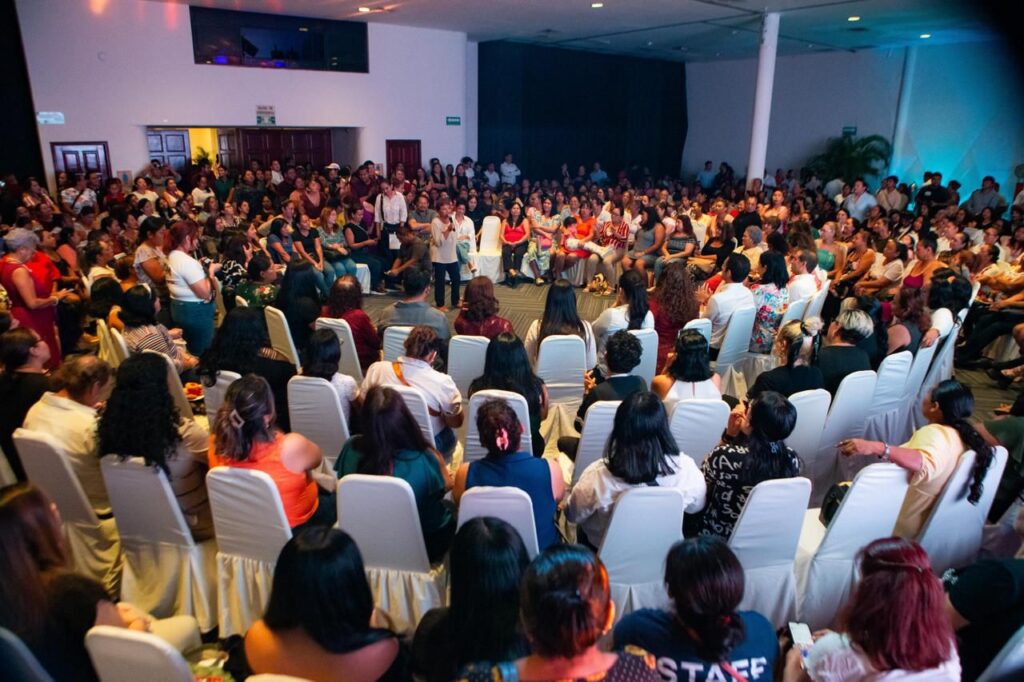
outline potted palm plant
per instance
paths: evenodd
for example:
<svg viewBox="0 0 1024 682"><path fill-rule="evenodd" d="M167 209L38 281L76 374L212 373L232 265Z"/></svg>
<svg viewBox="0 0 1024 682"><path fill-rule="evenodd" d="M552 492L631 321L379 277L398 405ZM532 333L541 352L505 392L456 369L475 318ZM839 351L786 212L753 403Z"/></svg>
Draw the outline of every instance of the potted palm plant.
<svg viewBox="0 0 1024 682"><path fill-rule="evenodd" d="M845 135L837 138L829 138L824 151L808 161L807 166L822 179L841 178L849 182L858 177L876 176L889 165L892 152L892 145L887 139L879 135L873 135L859 138L854 135Z"/></svg>

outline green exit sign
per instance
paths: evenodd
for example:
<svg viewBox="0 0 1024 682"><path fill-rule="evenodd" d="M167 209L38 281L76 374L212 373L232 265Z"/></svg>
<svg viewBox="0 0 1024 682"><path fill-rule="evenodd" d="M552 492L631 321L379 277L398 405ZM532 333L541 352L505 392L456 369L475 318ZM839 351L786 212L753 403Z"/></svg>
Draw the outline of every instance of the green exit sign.
<svg viewBox="0 0 1024 682"><path fill-rule="evenodd" d="M446 116L446 126L461 126L461 116Z"/></svg>

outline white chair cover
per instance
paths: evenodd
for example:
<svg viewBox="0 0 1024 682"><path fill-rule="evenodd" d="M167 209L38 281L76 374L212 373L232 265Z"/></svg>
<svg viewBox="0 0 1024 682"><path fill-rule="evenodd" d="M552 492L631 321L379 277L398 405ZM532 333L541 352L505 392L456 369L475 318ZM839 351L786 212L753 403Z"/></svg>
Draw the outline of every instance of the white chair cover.
<svg viewBox="0 0 1024 682"><path fill-rule="evenodd" d="M877 376L872 369L849 374L842 381L832 401L821 437L817 455L802 455L805 475L812 481L811 507L819 506L828 489L838 479L838 443L845 439L863 437L864 422L871 407Z"/></svg>
<svg viewBox="0 0 1024 682"><path fill-rule="evenodd" d="M925 377L941 344L937 342L931 346L919 348L914 356L910 370L907 376L902 403L902 411L900 417L900 425L892 442L899 443L906 442L915 430L915 412L921 408L917 403Z"/></svg>
<svg viewBox="0 0 1024 682"><path fill-rule="evenodd" d="M13 433L14 445L19 453L29 481L41 489L56 504L61 516L72 559L77 572L100 581L111 595L119 595L123 557L115 518L98 519L60 446L49 434L20 428Z"/></svg>
<svg viewBox="0 0 1024 682"><path fill-rule="evenodd" d="M806 465L807 460L815 458L819 450L823 430L831 401L831 395L825 389L814 389L796 393L790 396L789 400L797 410L797 419L793 432L785 441L787 445L793 449Z"/></svg>
<svg viewBox="0 0 1024 682"><path fill-rule="evenodd" d="M1021 627L1003 647L976 682L997 682L1001 680L1021 679L1024 674L1024 627Z"/></svg>
<svg viewBox="0 0 1024 682"><path fill-rule="evenodd" d="M954 472L945 485L917 540L928 553L935 573L941 576L948 568L958 568L974 563L981 547L983 528L1007 460L1007 451L1002 446L995 448L995 456L983 480L983 491L978 504L972 505L967 499L976 454L972 449L963 454Z"/></svg>
<svg viewBox="0 0 1024 682"><path fill-rule="evenodd" d="M191 404L188 400L183 387L180 376L169 356L161 352L149 349L144 349L142 353L149 353L160 356L164 359L167 369L167 378L168 390L182 418L188 419L192 419L194 415Z"/></svg>
<svg viewBox="0 0 1024 682"><path fill-rule="evenodd" d="M925 397L943 380L951 376L951 369L947 375L947 368L951 368L955 347L955 335L949 334L935 342L939 347L921 385L920 391L911 407L911 414L914 430L923 427L928 423L922 412L922 404Z"/></svg>
<svg viewBox="0 0 1024 682"><path fill-rule="evenodd" d="M899 442L897 438L900 431L900 420L904 407L906 379L911 369L913 357L909 351L902 351L885 358L878 369L877 378L870 411L865 422L864 437L870 440L878 440L890 443ZM844 458L843 463L857 465L853 458ZM856 471L849 471L847 481Z"/></svg>
<svg viewBox="0 0 1024 682"><path fill-rule="evenodd" d="M319 317L315 323L315 329L328 329L334 332L338 338L341 348L341 357L339 365L339 372L353 377L360 386L364 377L357 353L351 328L347 321L342 319Z"/></svg>
<svg viewBox="0 0 1024 682"><path fill-rule="evenodd" d="M476 259L479 275L488 277L493 282L497 283L504 279L501 257L501 247L499 239L500 229L500 220L495 216L486 216L482 222L479 248L476 255Z"/></svg>
<svg viewBox="0 0 1024 682"><path fill-rule="evenodd" d="M663 580L665 559L670 548L683 537L682 528L685 500L682 492L676 489L655 487L638 487L626 491L617 500L599 554L608 572L612 598L615 604L616 618L642 608L666 608L669 604L669 599Z"/></svg>
<svg viewBox="0 0 1024 682"><path fill-rule="evenodd" d="M758 353L746 351L722 374L722 393L740 399L746 398L750 386L752 386L760 374L775 368L779 365L779 358L771 353Z"/></svg>
<svg viewBox="0 0 1024 682"><path fill-rule="evenodd" d="M241 296L235 295L235 307L249 307L249 304L247 300Z"/></svg>
<svg viewBox="0 0 1024 682"><path fill-rule="evenodd" d="M826 278L821 288L817 294L810 299L804 312L802 319L806 320L812 317L820 317L828 294L830 284L830 280Z"/></svg>
<svg viewBox="0 0 1024 682"><path fill-rule="evenodd" d="M415 498L409 484L404 480L388 476L374 476L350 474L337 481L338 526L352 536L360 550L376 605L390 616L397 632L411 633L428 610L445 605L447 585L447 572L442 564L433 569L429 563L421 528Z"/></svg>
<svg viewBox="0 0 1024 682"><path fill-rule="evenodd" d="M53 678L47 672L28 648L15 634L4 628L0 627L0 668L9 679L21 682L54 682Z"/></svg>
<svg viewBox="0 0 1024 682"><path fill-rule="evenodd" d="M216 543L212 540L196 544L163 471L156 467L148 467L142 458L121 459L112 453L101 460L101 468L112 508L116 516L126 562L122 586L122 599L158 617L181 615L195 616L202 631L208 632L216 626Z"/></svg>
<svg viewBox="0 0 1024 682"><path fill-rule="evenodd" d="M284 313L276 307L270 306L264 306L264 312L272 348L290 360L295 366L297 370L301 368L300 356L292 338Z"/></svg>
<svg viewBox="0 0 1024 682"><path fill-rule="evenodd" d="M514 487L496 487L482 486L472 488L464 493L459 503L458 528L471 519L478 517L493 517L505 521L519 533L531 560L540 552L531 498L525 491Z"/></svg>
<svg viewBox="0 0 1024 682"><path fill-rule="evenodd" d="M827 528L819 520L820 509L813 508L806 511L796 559L797 595L797 619L808 624L814 630L831 627L839 610L847 600L855 581L857 553L871 541L891 535L908 487L909 477L907 471L894 464L880 463L871 465L860 471Z"/></svg>
<svg viewBox="0 0 1024 682"><path fill-rule="evenodd" d="M794 562L811 487L810 481L805 478L766 480L754 487L734 528L729 544L743 566L745 574L745 590L740 609L758 611L777 627L793 619L795 608L796 588L794 572Z"/></svg>
<svg viewBox="0 0 1024 682"><path fill-rule="evenodd" d="M223 403L227 390L233 382L241 378L239 373L223 370L218 370L216 380L213 386L204 386L204 400L207 417L211 426L213 425L216 414Z"/></svg>
<svg viewBox="0 0 1024 682"><path fill-rule="evenodd" d="M401 395L429 444L435 444L435 434L432 420L429 414L429 405L423 391L413 386L394 385L390 387Z"/></svg>
<svg viewBox="0 0 1024 682"><path fill-rule="evenodd" d="M464 399L468 397L469 387L473 380L483 375L486 353L490 340L485 336L457 335L450 338L447 371L454 381Z"/></svg>
<svg viewBox="0 0 1024 682"><path fill-rule="evenodd" d="M780 321L779 328L788 323L788 322L802 320L805 312L811 300L810 297L796 301L790 301Z"/></svg>
<svg viewBox="0 0 1024 682"><path fill-rule="evenodd" d="M110 339L110 346L113 362L111 363L113 367L119 366L130 354L127 344L122 334L119 330L112 328L108 328Z"/></svg>
<svg viewBox="0 0 1024 682"><path fill-rule="evenodd" d="M701 333L710 345L712 329L711 320L704 318L697 318L687 322L682 329L695 329Z"/></svg>
<svg viewBox="0 0 1024 682"><path fill-rule="evenodd" d="M118 359L111 345L112 344L108 326L103 319L96 319L98 343L98 358L110 364L112 368L116 368L119 364Z"/></svg>
<svg viewBox="0 0 1024 682"><path fill-rule="evenodd" d="M404 342L414 327L409 326L389 326L384 331L382 344L383 350L383 360L388 361L394 361L405 354Z"/></svg>
<svg viewBox="0 0 1024 682"><path fill-rule="evenodd" d="M101 682L137 682L142 679L153 682L194 682L190 666L176 649L155 634L111 626L95 626L88 631L85 638L85 644L97 674Z"/></svg>
<svg viewBox="0 0 1024 682"><path fill-rule="evenodd" d="M295 376L288 381L288 402L291 430L304 436L318 445L324 458L332 469L337 458L348 439L350 433L337 392L328 380L317 377Z"/></svg>
<svg viewBox="0 0 1024 682"><path fill-rule="evenodd" d="M699 468L707 456L719 442L727 424L730 411L729 405L725 401L716 399L688 399L677 402L670 413L670 430L681 451L693 459Z"/></svg>
<svg viewBox="0 0 1024 682"><path fill-rule="evenodd" d="M659 338L657 332L653 329L628 330L640 339L642 347L642 354L640 363L630 372L631 375L643 377L649 389L657 372L657 359Z"/></svg>
<svg viewBox="0 0 1024 682"><path fill-rule="evenodd" d="M218 617L221 637L245 633L252 624L261 617L270 595L274 570L279 553L292 535L278 491L269 475L253 470L215 466L207 475L206 481L214 522L218 549L217 558L218 585L217 589Z"/></svg>
<svg viewBox="0 0 1024 682"><path fill-rule="evenodd" d="M574 424L577 411L582 401L584 385L584 373L591 368L586 367L586 352L584 342L580 337L573 335L554 335L546 338L541 342L536 365L536 373L547 385L550 405L547 418L541 423L541 433L545 440L547 451L554 453L559 437L577 434Z"/></svg>
<svg viewBox="0 0 1024 682"><path fill-rule="evenodd" d="M371 275L369 266L363 263L356 263L356 274L355 276L360 285L361 292L364 294L369 294L371 287Z"/></svg>
<svg viewBox="0 0 1024 682"><path fill-rule="evenodd" d="M598 460L603 456L614 425L615 415L622 401L597 401L590 406L586 413L573 469L571 482L574 486L586 468L592 463Z"/></svg>
<svg viewBox="0 0 1024 682"><path fill-rule="evenodd" d="M721 375L747 352L752 334L756 312L754 307L746 307L735 310L729 320L715 366L715 371Z"/></svg>
<svg viewBox="0 0 1024 682"><path fill-rule="evenodd" d="M513 392L494 389L480 390L470 397L468 410L466 436L464 448L464 461L468 462L482 459L486 454L486 450L480 443L477 425L477 412L483 404L490 400L503 400L513 408L523 428L521 436L520 450L532 453L532 438L530 426L528 405L524 396Z"/></svg>

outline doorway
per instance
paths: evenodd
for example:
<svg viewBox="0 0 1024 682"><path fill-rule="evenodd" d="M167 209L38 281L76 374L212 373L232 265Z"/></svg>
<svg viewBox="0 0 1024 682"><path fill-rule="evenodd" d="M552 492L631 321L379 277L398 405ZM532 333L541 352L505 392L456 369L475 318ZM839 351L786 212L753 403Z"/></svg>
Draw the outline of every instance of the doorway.
<svg viewBox="0 0 1024 682"><path fill-rule="evenodd" d="M51 144L51 149L55 173L65 172L69 174L99 172L104 181L111 177L108 146L106 142L56 142Z"/></svg>
<svg viewBox="0 0 1024 682"><path fill-rule="evenodd" d="M406 179L412 179L416 178L415 169L421 167L421 140L386 140L386 172L389 179L392 175L396 164L400 163L404 165Z"/></svg>

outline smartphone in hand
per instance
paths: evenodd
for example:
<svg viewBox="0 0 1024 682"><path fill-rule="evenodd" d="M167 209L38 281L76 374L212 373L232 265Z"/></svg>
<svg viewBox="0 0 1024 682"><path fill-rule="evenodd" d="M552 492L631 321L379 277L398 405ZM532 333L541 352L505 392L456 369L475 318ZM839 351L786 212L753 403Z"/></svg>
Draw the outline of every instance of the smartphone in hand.
<svg viewBox="0 0 1024 682"><path fill-rule="evenodd" d="M804 623L789 622L790 635L795 647L801 651L802 658L805 662L814 643L812 635L808 625Z"/></svg>

